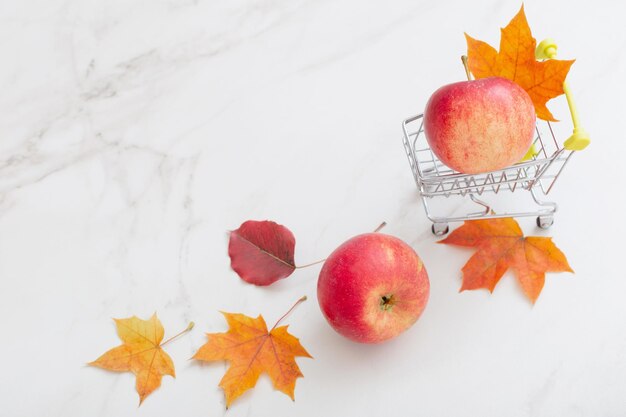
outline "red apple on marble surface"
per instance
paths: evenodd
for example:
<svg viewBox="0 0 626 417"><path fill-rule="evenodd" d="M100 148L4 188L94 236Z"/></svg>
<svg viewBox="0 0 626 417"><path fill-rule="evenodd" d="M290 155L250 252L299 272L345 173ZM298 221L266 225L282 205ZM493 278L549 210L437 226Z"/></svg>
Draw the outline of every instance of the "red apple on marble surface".
<svg viewBox="0 0 626 417"><path fill-rule="evenodd" d="M517 84L507 79L499 77L491 77L477 80L458 82L441 87L430 97L424 112L424 131L428 142L435 155L445 164L458 172L472 174L501 169L520 161L528 150L534 137L536 119L534 106L528 94Z"/></svg>
<svg viewBox="0 0 626 417"><path fill-rule="evenodd" d="M425 307L429 296L429 279L421 259L411 247L398 238L380 233L368 233L353 237L337 248L326 260L320 273L317 290L320 307L326 319L337 332L354 341L364 343L377 343L393 338L407 329L418 319Z"/></svg>

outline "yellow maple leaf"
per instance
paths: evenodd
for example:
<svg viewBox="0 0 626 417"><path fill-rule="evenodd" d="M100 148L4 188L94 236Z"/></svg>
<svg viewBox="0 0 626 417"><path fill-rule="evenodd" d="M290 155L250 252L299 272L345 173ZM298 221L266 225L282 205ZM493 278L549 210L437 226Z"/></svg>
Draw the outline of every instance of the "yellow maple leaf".
<svg viewBox="0 0 626 417"><path fill-rule="evenodd" d="M149 320L143 320L134 316L124 319L114 319L119 337L124 343L119 346L109 350L94 361L89 363L89 365L113 371L123 372L130 371L136 375L136 389L140 397L140 404L151 393L161 385L162 375L168 375L175 377L174 365L169 355L162 350L162 346L182 334L188 331L193 327L193 322L182 332L162 343L161 342L164 336L164 328L155 313Z"/></svg>
<svg viewBox="0 0 626 417"><path fill-rule="evenodd" d="M465 34L468 47L468 67L476 79L497 76L509 79L519 84L530 96L535 106L537 117L550 121L557 121L546 107L547 101L564 93L563 88L563 83L574 60L560 60L552 59L544 61L537 61L535 57L536 41L533 37L522 6L518 13L505 28L501 29L501 36L499 52L488 44Z"/></svg>
<svg viewBox="0 0 626 417"><path fill-rule="evenodd" d="M225 333L213 333L207 334L208 340L196 353L193 358L197 360L209 362L226 360L230 362L230 366L218 385L224 390L227 407L246 391L254 387L260 375L264 372L268 374L273 383L274 387L294 399L294 394L296 379L303 376L295 361L295 357L312 357L300 343L299 339L288 333L287 326L276 327L280 319L269 332L262 316L254 318L242 314L222 312L229 326L229 330ZM299 302L307 298L303 297Z"/></svg>

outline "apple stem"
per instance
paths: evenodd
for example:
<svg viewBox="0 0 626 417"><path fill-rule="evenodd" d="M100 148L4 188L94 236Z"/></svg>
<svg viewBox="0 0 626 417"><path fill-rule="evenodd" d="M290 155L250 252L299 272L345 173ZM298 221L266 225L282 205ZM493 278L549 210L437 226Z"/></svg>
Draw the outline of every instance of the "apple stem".
<svg viewBox="0 0 626 417"><path fill-rule="evenodd" d="M466 55L462 55L461 59L466 73L467 78L470 82L472 80L472 76L469 69L468 62L468 58Z"/></svg>
<svg viewBox="0 0 626 417"><path fill-rule="evenodd" d="M270 331L270 332L275 329L282 320L286 317L301 303L307 300L307 296L306 295L297 300L296 302L283 316L279 318Z"/></svg>
<svg viewBox="0 0 626 417"><path fill-rule="evenodd" d="M377 233L378 232L388 224L384 221L373 231L373 233Z"/></svg>
<svg viewBox="0 0 626 417"><path fill-rule="evenodd" d="M193 329L193 328L195 324L193 321L189 323L186 329L171 337L161 344L160 346L164 346L166 344L179 337Z"/></svg>

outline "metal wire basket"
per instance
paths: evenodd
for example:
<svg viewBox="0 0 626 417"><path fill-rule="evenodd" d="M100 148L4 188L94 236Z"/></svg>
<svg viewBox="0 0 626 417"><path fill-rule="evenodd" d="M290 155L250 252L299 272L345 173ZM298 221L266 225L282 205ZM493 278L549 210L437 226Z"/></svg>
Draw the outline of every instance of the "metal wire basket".
<svg viewBox="0 0 626 417"><path fill-rule="evenodd" d="M577 111L568 85L564 81L563 88L571 115L574 133L560 146L556 139L550 122L537 121L536 134L529 157L521 162L505 168L480 174L465 174L457 172L443 164L430 149L424 135L422 114L407 118L403 123L403 141L408 160L427 215L432 222L432 232L438 236L446 234L449 229L448 223L476 219L537 216L537 226L546 229L554 223L554 214L557 210L557 204L543 199L549 194L562 171L574 152L586 148L590 142L589 135L580 125ZM535 204L533 210L494 212L490 204L477 197L490 193L514 192L517 190L524 190L530 193ZM481 211L452 216L435 215L429 204L430 199L452 196L466 197L483 207ZM536 58L542 60L556 58L557 44L552 39L545 39L536 48Z"/></svg>
<svg viewBox="0 0 626 417"><path fill-rule="evenodd" d="M447 234L448 223L476 219L512 217L537 216L537 225L543 228L549 228L553 223L554 214L557 209L557 204L543 199L550 192L565 166L575 151L565 149L559 145L549 122L538 122L536 129L536 134L533 145L535 151L530 159L502 169L479 174L463 174L455 171L443 164L432 152L425 138L423 130L423 114L403 120L403 142L412 172L428 218L433 222L432 230L435 235ZM494 213L490 204L477 197L490 193L513 192L519 189L529 191L536 206L536 210L514 212ZM482 211L451 217L440 216L432 212L428 200L434 198L456 196L467 197L483 207Z"/></svg>

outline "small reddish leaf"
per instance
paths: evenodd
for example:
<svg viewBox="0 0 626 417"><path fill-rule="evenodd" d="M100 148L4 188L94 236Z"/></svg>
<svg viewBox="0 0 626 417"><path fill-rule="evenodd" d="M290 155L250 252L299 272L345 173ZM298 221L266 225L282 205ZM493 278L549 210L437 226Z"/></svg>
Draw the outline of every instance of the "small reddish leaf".
<svg viewBox="0 0 626 417"><path fill-rule="evenodd" d="M287 228L272 221L246 221L238 229L231 232L228 251L231 261L231 268L244 280L252 284L262 286L269 285L292 274L296 267L294 261L295 237Z"/></svg>
<svg viewBox="0 0 626 417"><path fill-rule="evenodd" d="M538 297L543 287L545 279L545 272L573 272L569 265L565 256L554 244L550 237L525 237L516 221L512 218L467 221L439 243L478 248L476 252L468 261L462 269L463 275L463 282L460 291L485 288L492 292L502 276L510 268L514 271L523 290L527 297L534 303Z"/></svg>

